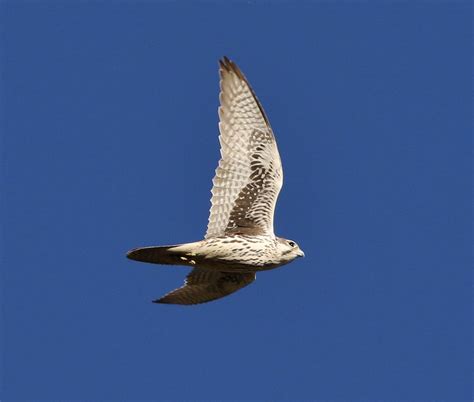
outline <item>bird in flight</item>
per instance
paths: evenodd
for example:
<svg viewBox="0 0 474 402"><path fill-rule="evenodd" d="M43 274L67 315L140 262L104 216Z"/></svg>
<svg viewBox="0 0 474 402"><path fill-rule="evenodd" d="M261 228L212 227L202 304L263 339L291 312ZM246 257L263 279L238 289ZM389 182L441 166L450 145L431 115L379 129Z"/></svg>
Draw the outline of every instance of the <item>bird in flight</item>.
<svg viewBox="0 0 474 402"><path fill-rule="evenodd" d="M303 257L304 253L294 241L274 236L273 226L274 209L283 181L282 166L274 135L267 116L248 81L235 63L225 57L220 62L219 128L220 134L221 156L213 181L210 215L206 234L202 241L168 246L156 246L133 249L126 254L129 259L150 263L188 266L193 268L186 278L183 286L154 301L160 303L189 305L203 303L224 297L252 283L258 271L273 269L288 263L298 257Z"/></svg>

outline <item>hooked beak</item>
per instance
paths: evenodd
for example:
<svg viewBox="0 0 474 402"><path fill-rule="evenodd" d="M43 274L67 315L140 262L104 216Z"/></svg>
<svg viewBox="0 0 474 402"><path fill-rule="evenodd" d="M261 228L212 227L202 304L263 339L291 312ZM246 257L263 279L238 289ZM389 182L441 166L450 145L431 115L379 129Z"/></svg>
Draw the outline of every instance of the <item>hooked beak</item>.
<svg viewBox="0 0 474 402"><path fill-rule="evenodd" d="M305 253L300 249L299 248L297 255L300 257L305 257Z"/></svg>

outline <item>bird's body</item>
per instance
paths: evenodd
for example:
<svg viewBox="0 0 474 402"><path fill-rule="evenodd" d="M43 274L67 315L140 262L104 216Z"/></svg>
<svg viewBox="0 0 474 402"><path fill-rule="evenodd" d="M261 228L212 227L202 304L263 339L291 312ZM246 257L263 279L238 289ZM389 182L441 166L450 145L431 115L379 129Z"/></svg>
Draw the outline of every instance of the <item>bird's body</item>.
<svg viewBox="0 0 474 402"><path fill-rule="evenodd" d="M273 269L285 264L294 259L292 252L294 247L288 245L286 240L273 236L263 235L252 236L246 235L235 234L228 236L222 236L214 237L200 241L171 246L163 246L170 256L174 255L175 259L162 263L173 265L183 265L210 270L220 270L224 268L233 272L245 273ZM153 253L160 248L154 247L148 247L129 252L129 257L140 261L140 253L143 262L150 262Z"/></svg>
<svg viewBox="0 0 474 402"><path fill-rule="evenodd" d="M127 254L128 258L139 261L160 264L181 265L193 267L184 286L171 292L155 302L175 304L197 304L223 297L238 290L254 281L256 272L276 268L304 255L295 242L274 236L273 218L276 201L283 182L282 166L273 132L263 108L239 68L226 57L220 63L221 86L219 116L221 156L213 182L211 206L208 228L204 240L171 246L157 246L134 249Z"/></svg>

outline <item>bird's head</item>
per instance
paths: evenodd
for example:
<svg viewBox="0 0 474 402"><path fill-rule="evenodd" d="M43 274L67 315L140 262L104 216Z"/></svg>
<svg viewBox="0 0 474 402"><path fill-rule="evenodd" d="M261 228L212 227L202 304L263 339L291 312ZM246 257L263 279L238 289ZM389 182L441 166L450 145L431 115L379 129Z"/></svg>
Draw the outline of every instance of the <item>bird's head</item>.
<svg viewBox="0 0 474 402"><path fill-rule="evenodd" d="M281 253L281 258L284 260L290 261L298 257L304 257L305 255L303 251L300 248L297 243L291 240L280 238L278 238L278 248Z"/></svg>

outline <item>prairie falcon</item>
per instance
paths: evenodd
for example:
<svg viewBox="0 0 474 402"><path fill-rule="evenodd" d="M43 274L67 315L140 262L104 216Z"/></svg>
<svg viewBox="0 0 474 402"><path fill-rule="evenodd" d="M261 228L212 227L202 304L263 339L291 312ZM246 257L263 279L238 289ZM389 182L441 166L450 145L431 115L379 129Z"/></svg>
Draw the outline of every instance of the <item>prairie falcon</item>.
<svg viewBox="0 0 474 402"><path fill-rule="evenodd" d="M250 84L235 63L224 57L220 62L220 92L219 123L221 156L213 181L210 215L206 234L204 240L176 245L138 248L128 252L127 257L133 260L158 264L182 265L193 267L183 286L153 302L186 305L203 303L226 296L252 283L258 271L277 268L305 254L294 241L276 237L273 230L273 219L275 206L283 181L282 166L274 135L267 117Z"/></svg>

